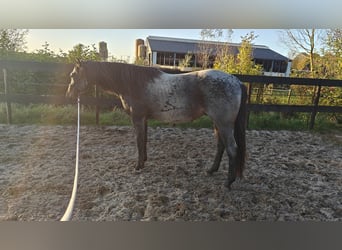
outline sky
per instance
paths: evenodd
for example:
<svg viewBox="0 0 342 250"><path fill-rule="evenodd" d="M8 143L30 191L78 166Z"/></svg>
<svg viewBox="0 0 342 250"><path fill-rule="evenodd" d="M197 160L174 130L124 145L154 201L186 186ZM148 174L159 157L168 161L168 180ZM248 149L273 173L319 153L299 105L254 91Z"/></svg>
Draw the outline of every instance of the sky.
<svg viewBox="0 0 342 250"><path fill-rule="evenodd" d="M200 28L234 28L232 42L239 43L244 35L253 30L258 37L255 41L255 44L268 46L273 50L285 56L289 56L289 50L280 41L279 29L320 28L341 28L341 17L342 1L332 0L288 0L284 1L266 0L224 0L198 0L194 1L178 0L167 1L153 0L126 0L122 1L104 0L89 1L79 0L25 0L0 0L0 28L19 28L30 29L27 39L27 45L29 52L40 48L46 42L50 44L50 48L57 52L61 49L66 53L79 43L86 45L94 44L98 46L99 41L105 41L108 45L109 54L119 59L134 59L134 47L136 38L144 39L149 35L196 39L200 39Z"/></svg>
<svg viewBox="0 0 342 250"><path fill-rule="evenodd" d="M96 48L98 48L98 43L102 41L106 42L109 52L109 56L113 56L118 59L133 61L135 56L135 40L139 38L144 40L149 36L156 36L180 38L193 39L201 39L200 33L201 29L30 29L26 38L27 44L26 44L28 52L33 52L38 49L42 49L42 45L46 42L49 44L49 48L58 53L60 49L67 53L70 50L76 45L80 43L87 45L95 44ZM230 42L237 43L241 42L241 37L252 31L258 36L253 43L259 45L266 45L271 49L285 56L289 56L289 50L281 41L281 29L233 29L233 33Z"/></svg>

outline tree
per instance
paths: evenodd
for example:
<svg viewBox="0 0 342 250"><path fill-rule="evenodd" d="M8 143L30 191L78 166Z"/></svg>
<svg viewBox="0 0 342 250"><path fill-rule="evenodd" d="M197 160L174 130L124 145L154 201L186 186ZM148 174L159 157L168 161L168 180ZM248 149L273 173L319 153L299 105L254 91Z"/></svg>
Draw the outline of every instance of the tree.
<svg viewBox="0 0 342 250"><path fill-rule="evenodd" d="M323 51L323 59L325 60L324 65L324 72L327 76L327 78L342 79L342 29L331 29L327 31L327 36L325 40L325 44L327 48L327 51ZM325 104L331 105L342 106L342 89L337 87L333 88L334 87L326 87L322 89L322 96L325 97ZM334 120L341 124L342 122L342 115L337 113L330 115Z"/></svg>
<svg viewBox="0 0 342 250"><path fill-rule="evenodd" d="M201 39L201 43L199 43L198 47L199 53L197 54L199 63L201 64L203 69L209 68L214 60L215 56L214 55L214 50L219 51L218 46L215 48L210 41L214 41L221 42L226 39L229 41L234 30L230 29L226 30L222 29L202 29L200 33ZM227 37L225 38L224 36L225 32Z"/></svg>
<svg viewBox="0 0 342 250"><path fill-rule="evenodd" d="M193 58L193 54L190 52L189 52L185 55L184 59L180 60L179 62L179 66L184 68L189 67L190 67L192 58Z"/></svg>
<svg viewBox="0 0 342 250"><path fill-rule="evenodd" d="M299 30L286 30L283 42L298 52L299 50L303 51L308 55L310 68L311 77L328 78L328 79L341 77L342 59L341 60L342 44L341 37L342 33L340 29L331 30L301 29ZM340 88L336 88L316 86L312 89L308 87L302 87L306 93L311 93L312 95L311 101L313 104L317 95L321 95L320 102L329 105L335 104L340 105L340 102L342 95ZM318 41L323 41L327 46L328 50L322 49L320 54L317 52L316 45ZM339 122L342 120L337 114L333 114L334 119ZM316 114L312 113L310 123L313 123Z"/></svg>
<svg viewBox="0 0 342 250"><path fill-rule="evenodd" d="M134 62L135 65L146 66L150 65L148 63L148 61L145 57L145 59L140 57L138 58L136 58ZM119 61L118 59L112 56L110 59L110 61L115 62Z"/></svg>
<svg viewBox="0 0 342 250"><path fill-rule="evenodd" d="M304 52L303 52L298 54L293 58L292 62L292 66L291 64L293 70L300 71L309 71L310 69L309 55Z"/></svg>
<svg viewBox="0 0 342 250"><path fill-rule="evenodd" d="M258 37L252 32L247 34L243 37L241 37L242 40L237 57L239 65L239 73L241 74L245 74L256 75L261 74L262 70L262 69L261 65L256 65L253 61L253 53L252 42Z"/></svg>
<svg viewBox="0 0 342 250"><path fill-rule="evenodd" d="M235 74L260 75L262 72L262 65L256 65L253 60L253 53L252 42L258 37L253 33L255 32L251 32L241 37L241 44L238 50L238 54L236 56L228 45L222 48L215 59L214 68L219 69L228 73ZM256 99L257 103L262 103L264 88L263 84L254 84L255 87L257 87L257 95Z"/></svg>
<svg viewBox="0 0 342 250"><path fill-rule="evenodd" d="M323 30L309 29L299 29L293 30L289 29L282 32L282 41L287 47L293 51L297 52L302 52L304 51L309 58L309 62L310 68L309 67L311 77L314 78L316 77L316 68L315 59L316 43L321 40L322 40L322 36L324 32ZM312 101L313 103L317 92L320 91L321 86L317 91L317 85L313 89ZM307 88L307 92L311 92L309 88Z"/></svg>
<svg viewBox="0 0 342 250"><path fill-rule="evenodd" d="M202 29L200 33L200 36L202 40L218 41L225 42L230 41L233 33L233 30L231 29Z"/></svg>
<svg viewBox="0 0 342 250"><path fill-rule="evenodd" d="M331 29L327 31L327 36L325 40L325 44L327 48L326 54L330 55L329 56L329 60L330 68L332 64L333 65L333 69L334 75L330 78L342 79L342 29Z"/></svg>
<svg viewBox="0 0 342 250"><path fill-rule="evenodd" d="M0 53L3 54L10 52L19 52L24 51L26 42L25 39L26 35L28 34L28 30L12 29L0 29Z"/></svg>
<svg viewBox="0 0 342 250"><path fill-rule="evenodd" d="M50 44L49 43L45 41L46 42L42 45L42 49L39 49L35 51L38 54L45 55L50 57L54 57L55 55L55 53L49 48Z"/></svg>
<svg viewBox="0 0 342 250"><path fill-rule="evenodd" d="M238 54L235 56L232 50L229 46L229 44L221 49L217 55L216 60L215 58L214 68L233 74L241 74L258 75L262 73L262 66L254 64L253 59L253 53L252 42L258 37L252 32L245 35L241 37L241 44L238 50Z"/></svg>
<svg viewBox="0 0 342 250"><path fill-rule="evenodd" d="M327 31L327 38L326 36L325 42L329 50L330 51L334 54L339 57L342 57L342 29L331 29Z"/></svg>
<svg viewBox="0 0 342 250"><path fill-rule="evenodd" d="M51 48L50 50L50 45L49 43L45 41L45 43L43 44L41 49L38 49L33 52L35 53L31 53L29 54L31 59L35 61L46 62L66 62L67 55L60 50L60 54L56 54Z"/></svg>
<svg viewBox="0 0 342 250"><path fill-rule="evenodd" d="M96 49L95 45L93 43L91 46L87 46L82 44L78 44L74 46L73 49L68 52L67 58L68 62L73 63L74 63L78 60L87 60L100 61L101 59L99 54Z"/></svg>
<svg viewBox="0 0 342 250"><path fill-rule="evenodd" d="M293 30L289 29L282 32L282 42L291 50L297 53L303 51L307 54L309 58L310 66L311 77L315 78L315 61L316 43L322 40L325 30L307 29L299 29Z"/></svg>

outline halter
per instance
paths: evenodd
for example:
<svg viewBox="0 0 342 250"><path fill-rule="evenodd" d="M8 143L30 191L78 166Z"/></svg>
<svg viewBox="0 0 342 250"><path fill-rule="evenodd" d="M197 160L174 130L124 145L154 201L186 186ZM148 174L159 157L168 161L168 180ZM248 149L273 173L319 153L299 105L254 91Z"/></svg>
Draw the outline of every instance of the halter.
<svg viewBox="0 0 342 250"><path fill-rule="evenodd" d="M71 197L69 203L65 212L63 216L60 220L61 221L70 221L72 214L76 198L77 188L78 182L79 162L79 145L80 117L80 97L79 94L77 100L78 106L77 133L76 152L76 158L75 171L74 182Z"/></svg>

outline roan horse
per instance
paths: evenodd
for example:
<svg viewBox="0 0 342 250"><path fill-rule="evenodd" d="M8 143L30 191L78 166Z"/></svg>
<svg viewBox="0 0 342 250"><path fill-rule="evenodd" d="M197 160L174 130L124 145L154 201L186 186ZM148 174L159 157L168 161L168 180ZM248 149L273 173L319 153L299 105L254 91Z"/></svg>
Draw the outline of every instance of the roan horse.
<svg viewBox="0 0 342 250"><path fill-rule="evenodd" d="M207 115L212 119L217 140L217 150L213 165L207 172L211 174L218 170L224 150L228 153L229 163L228 178L225 184L229 189L237 177L242 177L245 163L246 141L245 137L246 123L246 100L247 92L246 88L236 77L220 71L210 69L181 74L168 74L152 67L146 67L120 63L98 62L78 62L69 76L72 78L65 96L74 97L82 92L89 82L98 84L104 91L114 94L119 97L126 112L130 114L136 135L138 151L138 162L135 169L140 169L144 167L144 163L147 159L146 147L147 139L147 120L152 118L161 121L173 123L191 121L203 115Z"/></svg>

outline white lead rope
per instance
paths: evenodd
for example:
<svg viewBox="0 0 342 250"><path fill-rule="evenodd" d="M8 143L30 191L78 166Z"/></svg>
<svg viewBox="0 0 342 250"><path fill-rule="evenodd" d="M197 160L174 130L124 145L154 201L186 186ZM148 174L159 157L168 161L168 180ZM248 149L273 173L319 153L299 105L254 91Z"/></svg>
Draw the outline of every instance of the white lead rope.
<svg viewBox="0 0 342 250"><path fill-rule="evenodd" d="M74 182L71 197L67 208L63 216L60 220L61 221L70 221L72 214L76 198L78 182L78 175L79 169L78 171L79 165L79 144L80 124L80 99L79 95L77 100L78 104L78 110L77 129L77 134L76 153L76 158L75 171Z"/></svg>

